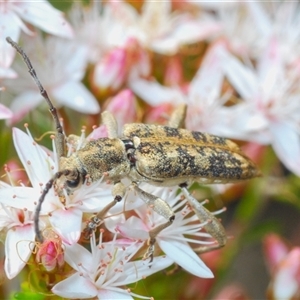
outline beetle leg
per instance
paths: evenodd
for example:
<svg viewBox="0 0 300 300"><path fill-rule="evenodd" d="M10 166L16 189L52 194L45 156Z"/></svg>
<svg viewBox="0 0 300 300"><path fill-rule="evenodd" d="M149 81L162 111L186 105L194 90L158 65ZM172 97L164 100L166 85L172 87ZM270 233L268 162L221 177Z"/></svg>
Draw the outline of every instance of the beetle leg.
<svg viewBox="0 0 300 300"><path fill-rule="evenodd" d="M175 218L175 215L170 206L163 200L162 199L151 194L146 192L139 188L135 182L132 183L133 188L140 198L156 212L160 215L164 217L168 220L167 222L160 225L149 231L148 248L148 249L144 256L144 259L150 258L150 262L154 261L153 260L154 251L155 247L154 247L156 240L156 236L164 229L172 224Z"/></svg>
<svg viewBox="0 0 300 300"><path fill-rule="evenodd" d="M207 222L207 224L203 226L207 233L208 233L217 241L218 245L202 246L196 249L196 252L203 253L218 249L224 246L227 242L227 238L225 230L223 226L217 218L208 210L191 195L188 190L186 184L181 184L180 187L189 204L192 208L198 217L201 222Z"/></svg>
<svg viewBox="0 0 300 300"><path fill-rule="evenodd" d="M121 182L116 182L113 187L112 192L113 197L114 197L113 201L108 204L96 215L92 217L91 218L87 224L86 228L84 230L84 234L86 238L90 237L92 232L96 230L96 228L100 226L103 220L110 209L115 205L122 200L125 194L126 190L126 189L125 185Z"/></svg>
<svg viewBox="0 0 300 300"><path fill-rule="evenodd" d="M170 127L177 128L183 128L185 125L185 120L186 116L187 106L186 104L180 104L182 105L178 105L176 109L173 112L168 122L168 126Z"/></svg>
<svg viewBox="0 0 300 300"><path fill-rule="evenodd" d="M106 111L104 111L101 115L102 119L102 123L106 126L109 138L118 138L118 127L117 122L115 118L110 112Z"/></svg>

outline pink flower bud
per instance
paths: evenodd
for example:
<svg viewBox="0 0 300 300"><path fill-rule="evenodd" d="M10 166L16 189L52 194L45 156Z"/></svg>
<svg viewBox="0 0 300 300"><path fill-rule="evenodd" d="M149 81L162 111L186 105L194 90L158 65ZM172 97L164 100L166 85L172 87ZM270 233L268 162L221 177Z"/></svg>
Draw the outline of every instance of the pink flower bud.
<svg viewBox="0 0 300 300"><path fill-rule="evenodd" d="M64 265L64 251L62 247L62 243L61 239L58 234L57 234L51 229L46 229L43 233L44 238L44 242L40 245L39 244L38 250L36 256L36 260L37 262L42 264L45 269L49 272L53 271L57 266L60 268Z"/></svg>
<svg viewBox="0 0 300 300"><path fill-rule="evenodd" d="M115 48L105 56L103 60L100 61L96 64L93 77L93 81L95 85L100 91L108 89L117 90L121 85L124 81L126 73L126 66L127 54L125 48Z"/></svg>
<svg viewBox="0 0 300 300"><path fill-rule="evenodd" d="M264 252L270 272L273 273L274 271L282 260L287 255L289 250L287 246L284 242L278 235L274 234L269 234L264 240Z"/></svg>
<svg viewBox="0 0 300 300"><path fill-rule="evenodd" d="M120 91L116 96L110 99L108 104L106 108L106 110L112 113L115 117L118 123L120 129L123 125L127 123L131 123L135 121L137 117L136 107L136 103L135 97L132 91L128 89L127 89Z"/></svg>
<svg viewBox="0 0 300 300"><path fill-rule="evenodd" d="M174 56L169 59L165 73L164 78L165 76L164 81L167 86L177 86L181 85L183 80L183 76L182 65L180 60L178 56Z"/></svg>
<svg viewBox="0 0 300 300"><path fill-rule="evenodd" d="M271 283L268 290L268 293L271 299L298 299L300 291L300 247L294 247L279 264L275 274Z"/></svg>

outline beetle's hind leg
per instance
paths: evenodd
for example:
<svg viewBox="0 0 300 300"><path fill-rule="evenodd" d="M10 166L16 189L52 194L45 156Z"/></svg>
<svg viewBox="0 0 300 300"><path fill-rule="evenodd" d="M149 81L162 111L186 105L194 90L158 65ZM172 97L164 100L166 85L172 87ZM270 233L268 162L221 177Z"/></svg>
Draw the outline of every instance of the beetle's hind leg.
<svg viewBox="0 0 300 300"><path fill-rule="evenodd" d="M207 233L208 233L216 240L218 244L216 245L202 246L197 248L196 251L198 253L203 253L218 249L222 247L226 244L227 238L225 230L223 226L217 218L200 203L191 195L187 188L187 184L181 184L180 187L189 204L201 222L206 222L206 225L203 226Z"/></svg>
<svg viewBox="0 0 300 300"><path fill-rule="evenodd" d="M138 185L134 182L133 181L132 186L134 190L143 201L148 205L156 212L160 215L164 217L168 220L167 222L160 225L149 231L148 248L148 249L144 256L144 259L150 258L150 262L154 261L153 260L155 244L157 235L164 229L171 225L175 219L175 215L171 208L165 201L160 198L153 195L144 191L138 187Z"/></svg>

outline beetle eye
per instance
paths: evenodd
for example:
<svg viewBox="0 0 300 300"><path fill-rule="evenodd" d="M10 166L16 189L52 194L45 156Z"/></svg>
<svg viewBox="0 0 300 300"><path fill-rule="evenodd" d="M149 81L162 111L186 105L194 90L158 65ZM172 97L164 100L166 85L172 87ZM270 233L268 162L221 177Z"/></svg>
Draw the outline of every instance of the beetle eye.
<svg viewBox="0 0 300 300"><path fill-rule="evenodd" d="M79 184L79 175L78 178L77 178L74 180L67 180L66 183L67 187L72 188L76 188Z"/></svg>

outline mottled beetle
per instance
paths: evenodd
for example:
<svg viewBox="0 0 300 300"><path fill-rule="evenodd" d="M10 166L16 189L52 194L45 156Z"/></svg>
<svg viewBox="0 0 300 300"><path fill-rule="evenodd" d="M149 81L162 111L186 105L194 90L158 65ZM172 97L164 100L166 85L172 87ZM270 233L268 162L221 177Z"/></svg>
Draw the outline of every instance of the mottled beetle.
<svg viewBox="0 0 300 300"><path fill-rule="evenodd" d="M88 177L92 183L103 178L114 183L112 190L113 201L99 213L91 219L87 226L88 233L92 232L101 222L107 211L124 197L126 188L120 179L127 178L131 181L131 185L140 198L149 205L159 214L166 218L167 222L151 230L149 234L149 247L145 257L153 258L155 239L158 233L174 221L175 216L169 205L163 200L138 188L140 182L146 182L158 186L179 186L189 203L200 220L207 223L203 228L217 240L217 245L204 246L197 250L202 253L224 246L227 240L225 231L218 219L214 217L211 213L190 194L187 188L190 183L195 182L208 184L234 182L251 178L261 175L253 162L241 152L240 148L230 140L200 132L194 132L179 128L183 126L186 110L186 105L179 106L172 115L167 126L136 124L128 124L124 126L122 136L118 137L116 119L108 112L102 112L102 120L108 131L108 138L102 138L87 142L85 146L68 157L66 155L66 139L55 108L37 77L29 59L22 49L8 37L7 42L11 44L21 55L27 66L31 75L39 88L41 94L47 102L56 125L56 135L55 139L59 163L59 170L46 185L39 199L35 214L35 227L37 239L42 242L43 238L39 228L39 217L42 204L48 191L54 186L58 195L64 199L63 188L70 195L83 184Z"/></svg>

